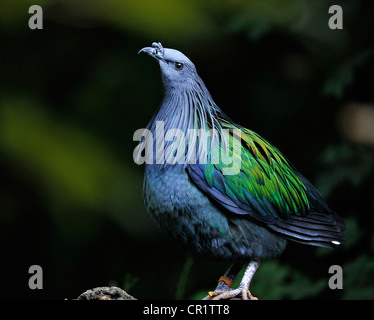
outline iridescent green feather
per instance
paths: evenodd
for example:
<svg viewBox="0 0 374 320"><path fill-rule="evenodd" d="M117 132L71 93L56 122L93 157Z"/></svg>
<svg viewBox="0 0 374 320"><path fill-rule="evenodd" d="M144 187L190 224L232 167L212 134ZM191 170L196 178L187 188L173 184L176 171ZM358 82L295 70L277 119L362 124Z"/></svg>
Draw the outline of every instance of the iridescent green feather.
<svg viewBox="0 0 374 320"><path fill-rule="evenodd" d="M303 214L309 210L309 205L306 193L306 188L295 173L295 171L279 150L274 147L254 132L244 128L237 127L230 123L222 122L222 129L230 129L221 131L228 142L229 154L232 159L241 160L234 163L223 163L221 157L219 163L209 163L205 166L204 175L206 180L211 187L214 186L219 189L214 173L218 171L224 182L224 190L219 190L225 193L228 197L234 201L239 201L243 204L264 215L278 215L282 217L286 217L290 214ZM221 139L216 139L211 148L210 159L212 159L212 155L222 154L222 150L225 146ZM223 175L224 168L229 168L233 166L239 166L237 174L229 175ZM241 130L241 137L227 133L235 129ZM235 142L240 144L239 148L234 147Z"/></svg>

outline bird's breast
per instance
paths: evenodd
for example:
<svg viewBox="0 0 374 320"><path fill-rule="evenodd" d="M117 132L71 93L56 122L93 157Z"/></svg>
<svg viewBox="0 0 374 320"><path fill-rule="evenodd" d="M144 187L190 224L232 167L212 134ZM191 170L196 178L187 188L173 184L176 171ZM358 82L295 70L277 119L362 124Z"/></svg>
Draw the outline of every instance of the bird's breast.
<svg viewBox="0 0 374 320"><path fill-rule="evenodd" d="M158 170L151 165L147 165L145 173L143 196L145 205L152 218L159 226L164 231L184 246L188 247L197 253L201 253L201 251L222 245L221 241L225 241L225 236L229 231L226 217L212 204L208 197L199 190L190 180L183 166L175 165L166 168L162 170Z"/></svg>
<svg viewBox="0 0 374 320"><path fill-rule="evenodd" d="M147 165L146 168L144 180L143 195L145 206L154 218L161 215L177 216L187 212L185 211L191 211L192 207L202 206L208 204L208 200L195 185L191 183L185 170L182 165L175 165L160 169L155 165Z"/></svg>

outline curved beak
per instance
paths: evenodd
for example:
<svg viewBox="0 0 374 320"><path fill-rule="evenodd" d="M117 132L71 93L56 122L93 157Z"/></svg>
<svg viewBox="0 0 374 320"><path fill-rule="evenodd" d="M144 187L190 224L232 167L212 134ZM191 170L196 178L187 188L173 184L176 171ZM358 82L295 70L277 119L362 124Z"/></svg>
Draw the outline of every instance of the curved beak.
<svg viewBox="0 0 374 320"><path fill-rule="evenodd" d="M164 53L164 49L161 44L162 43L155 43L155 41L152 45L152 47L146 47L141 49L138 53L144 52L153 57L159 60L164 60L164 56L163 58Z"/></svg>
<svg viewBox="0 0 374 320"><path fill-rule="evenodd" d="M138 53L138 54L142 52L144 52L148 54L149 55L154 57L155 55L155 50L156 52L155 48L151 47L145 47L141 49Z"/></svg>

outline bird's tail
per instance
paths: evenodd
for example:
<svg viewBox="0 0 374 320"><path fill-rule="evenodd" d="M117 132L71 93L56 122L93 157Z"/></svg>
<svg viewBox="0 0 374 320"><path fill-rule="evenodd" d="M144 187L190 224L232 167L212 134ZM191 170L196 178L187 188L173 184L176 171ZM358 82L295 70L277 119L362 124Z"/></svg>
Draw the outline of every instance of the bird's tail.
<svg viewBox="0 0 374 320"><path fill-rule="evenodd" d="M343 233L345 229L345 224L339 216L333 211L323 213L314 211L310 211L306 216L296 215L289 216L287 219L279 219L273 224L266 225L272 230L290 240L309 245L333 248L342 244L345 240Z"/></svg>

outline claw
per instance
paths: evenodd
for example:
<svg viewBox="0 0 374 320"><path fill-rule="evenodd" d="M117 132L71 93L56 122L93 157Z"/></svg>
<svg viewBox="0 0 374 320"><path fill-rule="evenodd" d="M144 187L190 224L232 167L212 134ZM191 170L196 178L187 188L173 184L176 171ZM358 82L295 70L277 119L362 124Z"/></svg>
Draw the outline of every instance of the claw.
<svg viewBox="0 0 374 320"><path fill-rule="evenodd" d="M208 293L210 298L210 299L215 300L230 299L235 298L239 296L241 296L242 300L258 300L258 298L253 296L248 289L244 289L240 287L239 288L226 291L218 291L210 292Z"/></svg>
<svg viewBox="0 0 374 320"><path fill-rule="evenodd" d="M250 292L251 291L247 290L247 294L250 300L260 300L258 298L253 296Z"/></svg>

